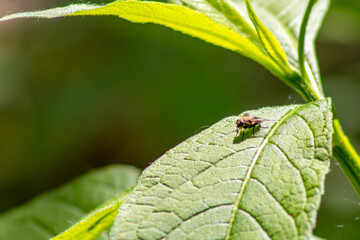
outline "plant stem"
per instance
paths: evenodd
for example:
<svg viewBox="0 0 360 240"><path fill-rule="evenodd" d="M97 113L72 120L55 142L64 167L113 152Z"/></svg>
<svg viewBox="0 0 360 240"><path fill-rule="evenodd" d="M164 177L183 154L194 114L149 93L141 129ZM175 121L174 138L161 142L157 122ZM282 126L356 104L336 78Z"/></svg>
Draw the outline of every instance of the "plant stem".
<svg viewBox="0 0 360 240"><path fill-rule="evenodd" d="M306 29L310 15L312 8L316 1L314 0L309 0L309 2L306 9L301 25L300 30L298 44L299 42L298 51L298 58L299 68L301 76L305 76L305 55L304 51L305 39Z"/></svg>
<svg viewBox="0 0 360 240"><path fill-rule="evenodd" d="M347 177L357 192L358 196L360 196L360 158L358 154L350 142L348 138L344 133L341 127L339 120L334 113L334 124L333 147L333 153L338 162L345 173Z"/></svg>
<svg viewBox="0 0 360 240"><path fill-rule="evenodd" d="M333 108L333 125L334 129L333 140L333 154L342 169L357 193L360 198L360 158L358 154L348 138L342 130L341 125L334 107ZM301 89L304 91L302 92L298 91L303 97L307 102L315 101L321 99L325 97L317 95L313 88L310 86L305 84L305 86L300 86L303 88L294 88L298 90ZM306 77L306 75L302 77Z"/></svg>

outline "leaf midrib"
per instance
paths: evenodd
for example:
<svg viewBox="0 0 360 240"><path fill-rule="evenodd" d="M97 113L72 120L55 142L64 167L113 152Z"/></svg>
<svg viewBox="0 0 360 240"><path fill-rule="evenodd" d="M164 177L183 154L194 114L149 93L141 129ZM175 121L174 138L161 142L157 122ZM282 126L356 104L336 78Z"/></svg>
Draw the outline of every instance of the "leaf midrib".
<svg viewBox="0 0 360 240"><path fill-rule="evenodd" d="M239 207L239 205L243 197L244 191L247 185L247 184L251 178L251 174L255 166L258 159L259 159L260 155L272 136L275 132L283 123L286 119L295 113L304 106L298 106L293 109L283 116L274 126L269 132L264 139L256 153L251 163L244 179L243 183L240 188L239 192L238 197L234 205L234 208L232 212L227 233L225 237L225 239L230 239L232 230Z"/></svg>

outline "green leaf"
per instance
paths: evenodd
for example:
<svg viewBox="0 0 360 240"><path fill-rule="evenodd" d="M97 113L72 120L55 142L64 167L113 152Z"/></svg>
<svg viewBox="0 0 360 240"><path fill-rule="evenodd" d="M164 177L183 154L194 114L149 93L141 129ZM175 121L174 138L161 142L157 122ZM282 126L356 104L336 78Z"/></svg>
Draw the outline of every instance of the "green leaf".
<svg viewBox="0 0 360 240"><path fill-rule="evenodd" d="M330 0L319 0L311 9L310 17L306 28L305 47L305 68L307 75L305 79L301 79L299 75L302 68L298 63L299 32L307 5L307 1L295 0L290 3L285 0L251 0L251 8L245 6L245 0L171 0L175 3L183 6L156 2L138 1L123 1L119 0L103 6L99 5L81 4L47 10L14 14L1 18L0 22L12 19L33 17L40 18L52 18L65 16L106 15L113 15L138 23L154 23L163 25L241 54L259 63L296 90L307 100L323 99L324 95L321 83L314 47L315 38L328 7Z"/></svg>
<svg viewBox="0 0 360 240"><path fill-rule="evenodd" d="M284 0L270 0L266 1L258 0L252 0L251 3L259 17L266 26L276 37L287 54L289 62L294 66L299 69L298 60L299 34L306 10L308 1L299 0L291 1L291 2ZM305 45L305 66L308 77L310 87L314 93L310 99L323 99L324 95L316 56L315 45L316 37L329 5L329 0L319 0L311 7L310 17L306 26Z"/></svg>
<svg viewBox="0 0 360 240"><path fill-rule="evenodd" d="M246 7L250 18L255 27L261 41L267 53L273 58L275 62L277 62L288 75L292 75L293 71L289 65L289 63L287 59L287 57L280 44L275 37L265 26L260 20L257 16L250 4L249 0L245 0Z"/></svg>
<svg viewBox="0 0 360 240"><path fill-rule="evenodd" d="M222 25L239 32L248 38L253 42L259 45L261 44L258 37L257 33L251 24L246 19L243 14L238 11L233 1L227 0L210 0L206 1L202 0L174 0L170 1L177 4L186 6L190 8L203 13L214 21L219 23Z"/></svg>
<svg viewBox="0 0 360 240"><path fill-rule="evenodd" d="M44 239L48 239L59 234L71 226L80 219L108 200L129 188L135 184L139 173L134 167L118 165L114 165L90 173L76 180L57 190L41 195L25 205L10 211L0 216L0 239L15 239L13 240L34 239L39 240ZM103 209L111 210L109 205ZM92 220L101 215L99 212ZM92 228L96 228L96 224L92 223ZM100 225L105 222L99 222ZM99 239L105 239L104 237Z"/></svg>
<svg viewBox="0 0 360 240"><path fill-rule="evenodd" d="M224 24L213 19L205 14L192 10L189 8L173 4L166 4L157 2L137 1L116 1L105 6L84 4L76 5L71 5L66 7L32 12L14 14L1 18L0 21L5 21L20 18L53 18L65 16L108 15L118 16L132 22L141 23L153 23L160 24L189 35L199 38L208 42L228 49L246 56L263 65L277 76L282 77L286 75L275 61L274 62L256 42L255 40L247 37L234 28L230 28L231 23ZM249 30L249 35L252 31L256 38L256 32L254 34L254 30Z"/></svg>
<svg viewBox="0 0 360 240"><path fill-rule="evenodd" d="M235 138L235 124L237 116L225 118L199 134L190 138L166 153L145 170L139 180L138 184L121 206L111 231L111 239L275 239L309 239L315 225L317 212L324 189L325 174L329 171L330 158L332 154L332 123L331 100L327 99L302 105L294 105L279 107L269 107L248 112L252 115L271 120L262 123L262 128L249 129Z"/></svg>
<svg viewBox="0 0 360 240"><path fill-rule="evenodd" d="M295 0L291 1L285 0L251 0L251 6L258 19L275 37L286 54L289 64L294 68L299 70L298 59L298 54L299 34L302 21L303 20L308 1L300 0ZM244 0L234 0L229 3L229 0L221 0L217 1L211 0L170 0L176 3L189 7L205 14L215 21L227 26L240 32L257 44L257 42L251 29L252 22L251 17L247 13L247 8ZM309 20L306 28L305 47L305 55L307 74L309 75L310 87L314 93L299 93L307 99L323 99L324 97L316 55L314 43L323 19L329 5L329 0L318 0L312 8ZM300 81L294 76L279 75L272 73L277 76L294 88L294 85L291 81ZM295 88L298 92L302 86L298 84L299 86ZM275 51L275 54L283 54ZM224 6L230 6L225 8ZM234 11L238 14L233 13Z"/></svg>
<svg viewBox="0 0 360 240"><path fill-rule="evenodd" d="M112 201L105 205L98 208L86 216L76 224L62 233L51 239L54 240L69 240L73 239L80 240L94 240L98 239L101 234L105 231L108 230L113 223L116 216L118 212L118 210L122 203L125 198L129 192L124 192L118 196Z"/></svg>

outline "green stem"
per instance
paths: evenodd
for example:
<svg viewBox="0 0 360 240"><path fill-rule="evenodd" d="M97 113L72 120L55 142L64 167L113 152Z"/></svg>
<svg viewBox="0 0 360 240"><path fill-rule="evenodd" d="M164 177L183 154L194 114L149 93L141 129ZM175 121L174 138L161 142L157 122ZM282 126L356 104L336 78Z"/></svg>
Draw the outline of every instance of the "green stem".
<svg viewBox="0 0 360 240"><path fill-rule="evenodd" d="M342 169L360 197L360 158L359 156L347 137L342 130L339 120L337 117L335 110L333 110L334 114L334 119L333 124L334 124L333 147L333 153L335 157ZM298 61L301 78L302 76L304 86L300 86L304 92L300 92L306 101L312 101L324 98L324 95L319 86L315 82L311 80L306 70L305 64L306 64L304 48L305 40L306 28L308 24L309 19L312 8L317 1L318 0L309 0L303 19L300 29L299 37L298 54Z"/></svg>
<svg viewBox="0 0 360 240"><path fill-rule="evenodd" d="M311 87L308 81L304 81L302 77L296 73L295 73L291 75L288 75L282 79L285 83L298 92L305 101L308 102L324 99L325 97L322 95L317 94L317 93L312 85ZM304 76L307 77L307 75Z"/></svg>
<svg viewBox="0 0 360 240"><path fill-rule="evenodd" d="M360 158L358 154L348 138L343 131L336 113L335 109L333 108L334 119L333 122L334 129L333 142L333 152L334 156L347 177L360 198ZM321 99L325 97L317 95L313 88L307 84L308 82L304 81L302 85L297 86L294 84L293 86L302 96L305 100L309 102ZM303 91L298 91L301 89ZM307 75L302 76L306 77Z"/></svg>
<svg viewBox="0 0 360 240"><path fill-rule="evenodd" d="M311 13L313 8L317 1L318 0L309 0L307 7L304 14L300 28L298 44L298 66L300 73L300 75L304 81L309 87L313 89L313 100L317 99L316 100L325 98L321 83L317 82L312 72L311 71L311 67L305 57L305 41L306 31Z"/></svg>
<svg viewBox="0 0 360 240"><path fill-rule="evenodd" d="M306 29L310 15L313 5L315 4L316 0L309 0L303 19L301 24L298 44L299 42L298 51L298 60L299 68L301 76L305 77L305 64L304 49L305 39Z"/></svg>
<svg viewBox="0 0 360 240"><path fill-rule="evenodd" d="M343 170L359 196L360 196L360 158L358 154L350 142L347 136L343 132L338 118L334 115L334 124L333 147L333 153L339 164Z"/></svg>

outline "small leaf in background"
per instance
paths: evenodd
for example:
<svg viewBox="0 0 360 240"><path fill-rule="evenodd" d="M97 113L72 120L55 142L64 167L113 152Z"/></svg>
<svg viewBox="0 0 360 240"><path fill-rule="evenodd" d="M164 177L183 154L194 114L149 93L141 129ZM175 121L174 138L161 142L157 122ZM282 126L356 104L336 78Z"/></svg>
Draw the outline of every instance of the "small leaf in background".
<svg viewBox="0 0 360 240"><path fill-rule="evenodd" d="M262 123L265 128L257 129L254 137L251 128L247 131L243 140L238 143L234 138L236 133L235 123L238 116L225 118L208 129L188 139L166 153L144 171L137 185L119 209L119 213L111 230L111 239L206 239L309 239L315 226L317 212L324 189L325 174L329 171L330 158L332 154L332 122L331 99L300 105L294 105L279 107L269 107L247 112L254 116L274 120Z"/></svg>
<svg viewBox="0 0 360 240"><path fill-rule="evenodd" d="M98 239L100 235L104 232L108 230L113 223L116 216L118 212L118 210L129 191L127 191L115 197L115 200L111 201L103 206L99 207L87 215L81 220L79 222L55 237L51 240L69 240L73 239L80 240L94 240Z"/></svg>
<svg viewBox="0 0 360 240"><path fill-rule="evenodd" d="M136 184L137 179L139 175L139 170L131 166L119 165L113 165L100 170L97 170L82 177L57 190L52 191L36 198L27 204L3 214L0 217L0 239L12 239L17 240L30 239L34 239L38 240L51 238L70 227L76 222L99 206L115 196Z"/></svg>

